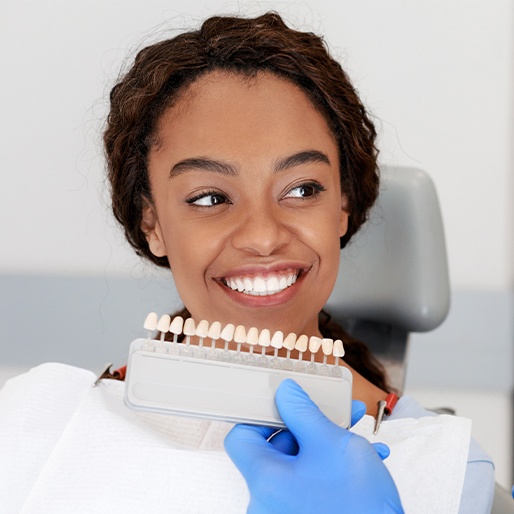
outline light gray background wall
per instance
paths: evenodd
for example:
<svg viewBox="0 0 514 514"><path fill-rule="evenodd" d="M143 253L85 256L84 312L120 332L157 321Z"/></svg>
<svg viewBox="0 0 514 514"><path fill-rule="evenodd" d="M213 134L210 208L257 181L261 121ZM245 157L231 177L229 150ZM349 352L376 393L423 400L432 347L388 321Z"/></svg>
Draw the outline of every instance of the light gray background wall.
<svg viewBox="0 0 514 514"><path fill-rule="evenodd" d="M107 94L128 54L149 42L190 27L207 16L218 12L256 14L272 8L280 11L294 26L324 34L334 55L343 63L375 118L380 135L381 161L388 164L404 164L424 168L432 175L439 193L446 230L454 304L447 322L433 333L413 336L409 361L408 386L418 390L444 387L473 392L479 390L510 399L512 383L514 240L513 108L514 84L514 2L510 0L379 0L296 2L172 1L3 1L0 5L0 60L2 64L0 106L0 217L0 326L4 336L0 345L0 368L6 373L49 360L59 360L95 369L108 359L122 364L126 347L148 310L169 311L177 302L170 280L140 263L124 243L109 214L100 143ZM510 412L489 412L486 398L479 420L492 417L510 431ZM493 429L487 437L499 439Z"/></svg>

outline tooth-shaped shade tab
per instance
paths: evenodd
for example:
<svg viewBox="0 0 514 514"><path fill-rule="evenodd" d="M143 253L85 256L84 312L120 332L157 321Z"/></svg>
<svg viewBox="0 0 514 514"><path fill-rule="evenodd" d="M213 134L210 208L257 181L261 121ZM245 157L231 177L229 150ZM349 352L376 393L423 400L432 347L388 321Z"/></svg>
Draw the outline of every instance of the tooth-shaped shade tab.
<svg viewBox="0 0 514 514"><path fill-rule="evenodd" d="M196 328L195 335L196 335L201 338L203 338L207 337L208 333L209 325L207 320L201 320Z"/></svg>
<svg viewBox="0 0 514 514"><path fill-rule="evenodd" d="M309 340L309 351L312 353L316 353L320 348L322 340L318 337L316 336L312 336Z"/></svg>
<svg viewBox="0 0 514 514"><path fill-rule="evenodd" d="M211 325L208 331L208 332L207 336L212 339L216 339L215 340L220 338L221 330L221 323L218 321L214 321Z"/></svg>
<svg viewBox="0 0 514 514"><path fill-rule="evenodd" d="M246 328L242 325L228 324L224 326L217 320L211 324L205 319L197 323L190 317L185 320L179 315L172 320L167 313L159 318L156 313L150 313L143 324L148 331L148 337L133 342L141 345L141 349L152 352L172 361L183 356L189 359L202 359L206 365L212 361L229 364L231 368L242 366L265 368L296 374L320 375L340 379L345 371L339 358L345 355L342 341L315 336L299 335L293 332L285 334L279 330L271 334L269 329L260 330L256 327ZM158 338L151 335L151 330L155 327L160 333ZM166 335L168 331L174 335L166 342ZM204 346L205 338L211 338L210 344ZM322 359L317 358L322 351ZM254 345L261 345L257 350ZM268 276L264 281L270 282ZM181 333L185 336L182 342Z"/></svg>
<svg viewBox="0 0 514 514"><path fill-rule="evenodd" d="M184 323L183 331L184 335L189 336L194 336L196 333L196 329L194 320L191 318L187 318Z"/></svg>
<svg viewBox="0 0 514 514"><path fill-rule="evenodd" d="M171 319L170 315L164 314L166 315L162 315L157 324L157 330L164 333L168 331L170 325Z"/></svg>
<svg viewBox="0 0 514 514"><path fill-rule="evenodd" d="M232 324L227 324L223 329L220 335L220 338L225 341L229 342L233 340L235 330L235 326Z"/></svg>
<svg viewBox="0 0 514 514"><path fill-rule="evenodd" d="M258 330L256 327L252 327L248 330L246 342L251 345L257 345L259 337Z"/></svg>
<svg viewBox="0 0 514 514"><path fill-rule="evenodd" d="M283 343L283 347L287 349L288 350L293 350L295 347L295 345L297 337L295 333L289 333L287 337L284 339Z"/></svg>
<svg viewBox="0 0 514 514"><path fill-rule="evenodd" d="M333 351L333 355L336 357L342 357L345 355L345 351L341 340L337 340L335 341L334 342Z"/></svg>
<svg viewBox="0 0 514 514"><path fill-rule="evenodd" d="M327 356L332 355L333 349L333 340L331 339L325 338L323 339L322 340L322 348L323 354Z"/></svg>
<svg viewBox="0 0 514 514"><path fill-rule="evenodd" d="M144 328L149 331L153 331L155 330L157 326L158 318L157 314L154 312L150 312L147 316L144 323Z"/></svg>
<svg viewBox="0 0 514 514"><path fill-rule="evenodd" d="M176 316L171 323L168 331L174 334L181 334L184 322L183 318L180 316Z"/></svg>
<svg viewBox="0 0 514 514"><path fill-rule="evenodd" d="M238 325L235 330L234 335L234 342L239 343L245 343L246 341L246 330L244 326L242 325Z"/></svg>
<svg viewBox="0 0 514 514"><path fill-rule="evenodd" d="M299 351L300 352L304 352L307 350L308 344L308 336L306 335L300 335L295 344L295 349Z"/></svg>
<svg viewBox="0 0 514 514"><path fill-rule="evenodd" d="M283 332L279 331L276 331L273 335L272 339L271 340L271 346L278 349L282 348L283 344Z"/></svg>
<svg viewBox="0 0 514 514"><path fill-rule="evenodd" d="M259 336L258 343L260 346L266 347L270 346L271 341L271 337L270 332L268 329L263 329L260 334Z"/></svg>

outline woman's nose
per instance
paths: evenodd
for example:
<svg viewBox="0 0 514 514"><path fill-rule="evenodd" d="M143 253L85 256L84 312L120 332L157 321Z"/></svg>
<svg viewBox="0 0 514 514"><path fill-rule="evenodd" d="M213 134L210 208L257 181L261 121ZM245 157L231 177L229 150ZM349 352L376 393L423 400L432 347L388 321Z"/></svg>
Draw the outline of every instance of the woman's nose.
<svg viewBox="0 0 514 514"><path fill-rule="evenodd" d="M274 208L265 207L251 209L240 215L237 226L232 235L232 244L234 248L255 254L261 256L268 256L273 254L285 246L291 240L291 233L284 219L284 213L280 213L280 208Z"/></svg>

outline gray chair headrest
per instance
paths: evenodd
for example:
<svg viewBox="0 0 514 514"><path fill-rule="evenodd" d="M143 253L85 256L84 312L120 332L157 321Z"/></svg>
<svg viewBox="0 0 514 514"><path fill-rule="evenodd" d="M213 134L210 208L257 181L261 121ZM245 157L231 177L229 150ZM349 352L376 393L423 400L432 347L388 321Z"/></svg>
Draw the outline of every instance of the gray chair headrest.
<svg viewBox="0 0 514 514"><path fill-rule="evenodd" d="M409 332L422 332L434 329L446 318L450 304L450 290L446 249L442 219L436 191L433 182L425 172L419 169L398 167L382 169L380 192L377 202L371 211L369 219L341 253L340 269L335 288L327 304L327 309L336 320L349 319L367 320L394 326Z"/></svg>

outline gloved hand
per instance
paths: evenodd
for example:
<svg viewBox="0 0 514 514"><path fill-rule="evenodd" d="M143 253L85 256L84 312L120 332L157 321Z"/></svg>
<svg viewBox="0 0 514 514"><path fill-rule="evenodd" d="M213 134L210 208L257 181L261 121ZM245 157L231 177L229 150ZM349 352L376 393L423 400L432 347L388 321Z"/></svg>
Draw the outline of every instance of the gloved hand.
<svg viewBox="0 0 514 514"><path fill-rule="evenodd" d="M299 449L297 441L291 432L286 429L281 430L277 432L275 429L269 429L269 433L272 438L267 440L278 450L288 455L297 455ZM357 400L352 400L351 422L351 426L353 426L362 419L366 412L366 406L364 402ZM372 443L375 449L382 460L386 459L390 454L390 449L385 443Z"/></svg>
<svg viewBox="0 0 514 514"><path fill-rule="evenodd" d="M325 416L296 382L287 378L277 389L276 402L278 410L294 439L285 431L268 440L275 430L270 428L245 425L236 425L225 439L226 451L246 480L250 493L250 501L247 514L310 514L320 512L327 514L347 514L403 513L400 499L393 480L374 447L365 439L337 426Z"/></svg>

